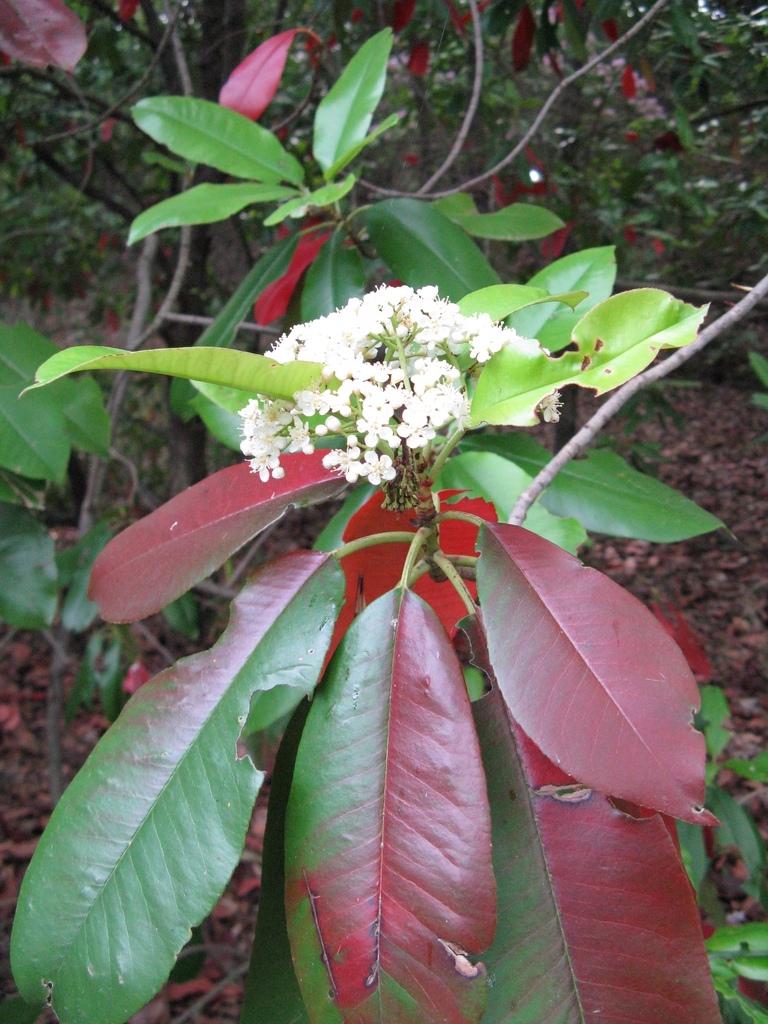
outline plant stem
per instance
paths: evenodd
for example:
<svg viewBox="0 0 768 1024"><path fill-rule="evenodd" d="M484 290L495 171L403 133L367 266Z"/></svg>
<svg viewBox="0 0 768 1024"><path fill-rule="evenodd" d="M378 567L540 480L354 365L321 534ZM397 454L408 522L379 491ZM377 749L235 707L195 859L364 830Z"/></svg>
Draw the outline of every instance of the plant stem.
<svg viewBox="0 0 768 1024"><path fill-rule="evenodd" d="M453 555L448 555L446 556L453 565L459 567L476 568L479 559L475 556Z"/></svg>
<svg viewBox="0 0 768 1024"><path fill-rule="evenodd" d="M455 511L440 512L436 517L435 522L439 523L446 520L459 520L471 523L477 527L481 527L486 524L486 521L479 517L471 514Z"/></svg>
<svg viewBox="0 0 768 1024"><path fill-rule="evenodd" d="M411 574L418 559L425 541L433 531L433 527L422 527L413 535L411 545L406 557L400 582L400 586L407 588Z"/></svg>
<svg viewBox="0 0 768 1024"><path fill-rule="evenodd" d="M458 428L446 441L440 453L437 457L432 467L429 478L429 482L433 483L438 477L449 456L461 440L466 432L464 428Z"/></svg>
<svg viewBox="0 0 768 1024"><path fill-rule="evenodd" d="M477 615L477 608L463 580L452 563L442 552L439 551L431 557L431 561L440 568L456 591L467 609L470 615Z"/></svg>
<svg viewBox="0 0 768 1024"><path fill-rule="evenodd" d="M332 553L337 559L341 559L360 550L377 545L389 543L411 543L416 535L412 532L396 531L374 534L352 541L336 549Z"/></svg>

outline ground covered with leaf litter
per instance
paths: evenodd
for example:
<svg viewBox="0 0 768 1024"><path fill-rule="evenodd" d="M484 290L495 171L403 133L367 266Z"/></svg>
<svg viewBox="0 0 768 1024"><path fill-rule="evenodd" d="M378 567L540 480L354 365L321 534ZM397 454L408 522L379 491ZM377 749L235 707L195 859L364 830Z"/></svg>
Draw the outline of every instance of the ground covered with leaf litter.
<svg viewBox="0 0 768 1024"><path fill-rule="evenodd" d="M730 529L670 545L598 537L583 557L630 590L645 603L680 612L698 638L712 666L712 683L722 687L730 705L732 736L722 757L751 758L768 749L768 441L768 413L751 407L744 391L706 384L698 388L675 389L674 404L686 425L640 423L627 443L618 423L609 434L623 457L654 458L657 475L724 521ZM46 692L51 670L51 646L43 634L0 628L0 995L15 992L7 957L18 885L52 809L46 770ZM241 862L229 886L164 990L131 1020L137 1024L158 1024L237 1020L256 915L267 787L258 799ZM718 923L765 919L765 910L741 888L748 875L736 852L724 852L714 863L710 881L720 903L712 908ZM98 711L81 711L61 739L64 783L73 776L109 723ZM269 557L310 544L328 516L327 508L298 512L266 537L259 557ZM168 656L188 654L194 648L157 615L136 638L144 665L153 673L165 667ZM738 778L732 771L722 770L718 780L750 811L768 840L768 785ZM73 682L75 663L64 668L64 693ZM63 547L74 540L64 530L59 538Z"/></svg>

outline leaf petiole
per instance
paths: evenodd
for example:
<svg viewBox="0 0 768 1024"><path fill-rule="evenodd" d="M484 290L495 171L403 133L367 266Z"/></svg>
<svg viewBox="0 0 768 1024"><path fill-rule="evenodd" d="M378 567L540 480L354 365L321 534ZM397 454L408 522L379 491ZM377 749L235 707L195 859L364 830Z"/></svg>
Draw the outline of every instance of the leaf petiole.
<svg viewBox="0 0 768 1024"><path fill-rule="evenodd" d="M459 428L448 438L436 459L432 467L429 478L429 482L432 483L438 478L441 471L451 453L461 440L466 432L464 428Z"/></svg>
<svg viewBox="0 0 768 1024"><path fill-rule="evenodd" d="M393 531L374 534L352 541L336 549L332 553L335 558L339 560L357 551L377 545L389 543L410 543L417 535L412 532L400 531Z"/></svg>
<svg viewBox="0 0 768 1024"><path fill-rule="evenodd" d="M421 527L412 537L411 545L405 560L400 582L400 586L408 589L410 577L423 548L425 541L433 532L433 526Z"/></svg>
<svg viewBox="0 0 768 1024"><path fill-rule="evenodd" d="M477 608L473 599L452 561L441 552L438 552L431 556L431 560L445 575L458 594L467 609L469 615L477 615Z"/></svg>

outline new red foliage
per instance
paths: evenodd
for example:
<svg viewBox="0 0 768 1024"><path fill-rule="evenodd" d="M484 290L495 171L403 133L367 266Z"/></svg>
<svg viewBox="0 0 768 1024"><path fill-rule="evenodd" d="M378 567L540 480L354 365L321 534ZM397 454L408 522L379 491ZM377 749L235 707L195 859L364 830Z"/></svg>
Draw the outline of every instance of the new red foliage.
<svg viewBox="0 0 768 1024"><path fill-rule="evenodd" d="M259 46L235 68L220 91L219 103L253 120L258 119L271 102L277 91L290 47L296 34L305 30L300 28L289 30L269 38Z"/></svg>
<svg viewBox="0 0 768 1024"><path fill-rule="evenodd" d="M676 642L698 682L702 684L708 683L712 677L713 671L711 663L707 657L694 633L681 612L671 606L667 606L668 610L666 615L659 605L655 602L650 605L653 614L667 632Z"/></svg>
<svg viewBox="0 0 768 1024"><path fill-rule="evenodd" d="M536 26L530 6L526 3L522 8L518 17L517 24L513 35L511 47L513 67L516 72L521 72L528 66L532 44L535 36Z"/></svg>
<svg viewBox="0 0 768 1024"><path fill-rule="evenodd" d="M612 42L617 41L619 36L618 25L615 18L609 18L602 21L601 25L604 32L608 39Z"/></svg>
<svg viewBox="0 0 768 1024"><path fill-rule="evenodd" d="M86 50L87 43L85 25L61 0L0 0L0 49L9 56L33 67L43 68L49 65L72 71Z"/></svg>
<svg viewBox="0 0 768 1024"><path fill-rule="evenodd" d="M266 287L257 300L254 307L254 316L257 323L264 326L285 314L290 300L301 276L318 255L324 243L331 235L326 233L319 235L307 235L300 240L285 274Z"/></svg>
<svg viewBox="0 0 768 1024"><path fill-rule="evenodd" d="M412 49L410 53L408 66L413 75L417 77L421 77L425 75L429 66L429 46L425 43L417 43Z"/></svg>
<svg viewBox="0 0 768 1024"><path fill-rule="evenodd" d="M396 0L393 9L392 26L395 33L402 31L408 24L413 16L415 8L415 0Z"/></svg>
<svg viewBox="0 0 768 1024"><path fill-rule="evenodd" d="M123 22L130 20L136 12L140 4L140 0L119 0L119 7L118 11L120 20Z"/></svg>
<svg viewBox="0 0 768 1024"><path fill-rule="evenodd" d="M626 99L632 99L636 97L637 91L636 80L634 72L631 66L627 65L624 70L622 77L621 87L622 93Z"/></svg>
<svg viewBox="0 0 768 1024"><path fill-rule="evenodd" d="M562 253L568 238L574 226L574 222L569 222L562 228L557 230L541 241L539 246L543 257L547 259L557 259Z"/></svg>

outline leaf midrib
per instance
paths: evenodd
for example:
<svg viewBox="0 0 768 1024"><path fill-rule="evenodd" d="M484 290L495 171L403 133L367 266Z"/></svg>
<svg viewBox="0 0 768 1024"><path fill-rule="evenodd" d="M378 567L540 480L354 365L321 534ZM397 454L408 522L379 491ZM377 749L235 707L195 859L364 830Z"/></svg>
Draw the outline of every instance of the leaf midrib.
<svg viewBox="0 0 768 1024"><path fill-rule="evenodd" d="M224 147L231 152L238 154L257 166L276 173L283 171L280 165L274 166L254 156L251 151L234 144L224 135L212 130L204 130L182 119L179 115L163 112L162 116L187 130L194 132L197 136L206 139L211 139ZM240 130L249 130L240 125ZM157 116L156 110L151 112ZM282 173L279 178L282 180Z"/></svg>

